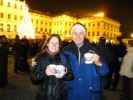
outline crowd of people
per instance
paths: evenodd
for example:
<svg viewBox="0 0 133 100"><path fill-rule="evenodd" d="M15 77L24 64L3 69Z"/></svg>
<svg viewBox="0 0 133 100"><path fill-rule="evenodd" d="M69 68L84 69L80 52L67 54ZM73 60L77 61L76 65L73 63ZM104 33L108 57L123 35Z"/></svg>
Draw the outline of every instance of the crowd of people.
<svg viewBox="0 0 133 100"><path fill-rule="evenodd" d="M121 37L118 37L115 44L110 43L106 43L106 37L100 37L98 43L90 43L88 39L85 38L87 33L87 29L83 24L79 23L75 23L70 30L71 37L72 37L71 42L62 42L60 36L56 34L51 35L47 39L38 41L35 40L29 41L25 38L21 39L17 36L12 44L3 36L0 37L0 87L5 87L8 83L7 72L8 56L10 48L11 47L12 54L14 55L14 73L19 75L19 72L28 72L31 78L32 83L38 86L38 92L35 100L103 100L103 90L106 89L116 91L118 86L119 80L122 79L122 93L121 100L131 100L131 81L133 77L133 56L132 58L133 52L133 42L130 42L128 46L124 44ZM31 62L29 65L28 60L30 58L32 58Z"/></svg>

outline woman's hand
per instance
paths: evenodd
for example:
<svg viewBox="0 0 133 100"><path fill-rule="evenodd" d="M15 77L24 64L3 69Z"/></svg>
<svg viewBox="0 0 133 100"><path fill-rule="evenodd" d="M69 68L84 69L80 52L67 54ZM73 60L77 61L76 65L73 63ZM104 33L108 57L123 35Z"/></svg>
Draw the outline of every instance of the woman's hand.
<svg viewBox="0 0 133 100"><path fill-rule="evenodd" d="M45 72L47 76L54 75L56 74L56 68L55 70L54 65L48 65L45 71Z"/></svg>
<svg viewBox="0 0 133 100"><path fill-rule="evenodd" d="M56 73L55 76L57 78L63 78L67 73L67 68L65 66L64 68L59 70L59 68L57 72L58 72L60 73Z"/></svg>

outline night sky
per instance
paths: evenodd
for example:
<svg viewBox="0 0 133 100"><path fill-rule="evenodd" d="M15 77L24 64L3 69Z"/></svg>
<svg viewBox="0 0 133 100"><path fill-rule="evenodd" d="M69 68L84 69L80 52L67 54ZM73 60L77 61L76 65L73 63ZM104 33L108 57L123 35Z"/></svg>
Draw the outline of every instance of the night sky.
<svg viewBox="0 0 133 100"><path fill-rule="evenodd" d="M79 13L82 13L82 15L86 15L88 13L96 13L100 11L104 11L105 13L105 15L118 21L122 24L121 27L120 31L125 35L122 36L127 37L129 36L129 33L133 32L133 0L27 0L27 2L31 9L33 9L45 12L45 11L49 12L49 14L53 16L61 14L65 12L69 13L71 15L72 13L72 16L79 15Z"/></svg>

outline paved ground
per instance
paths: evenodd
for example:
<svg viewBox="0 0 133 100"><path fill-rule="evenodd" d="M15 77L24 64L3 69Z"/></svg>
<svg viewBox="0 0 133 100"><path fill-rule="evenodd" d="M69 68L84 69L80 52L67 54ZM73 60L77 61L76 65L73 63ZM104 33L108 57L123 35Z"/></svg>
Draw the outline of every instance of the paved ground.
<svg viewBox="0 0 133 100"><path fill-rule="evenodd" d="M5 88L0 88L0 100L35 100L35 94L36 94L35 92L37 88L35 87L37 86L32 85L29 78L29 75L25 73L15 74L13 74L13 59L9 59L9 71L8 69L9 77L9 85ZM109 91L105 90L104 92L105 98L105 100L119 100L120 96L120 90L114 91Z"/></svg>

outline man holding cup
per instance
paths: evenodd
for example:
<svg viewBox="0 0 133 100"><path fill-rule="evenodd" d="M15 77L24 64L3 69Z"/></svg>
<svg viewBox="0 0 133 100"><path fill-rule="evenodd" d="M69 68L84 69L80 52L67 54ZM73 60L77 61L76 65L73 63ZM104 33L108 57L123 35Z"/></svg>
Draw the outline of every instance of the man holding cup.
<svg viewBox="0 0 133 100"><path fill-rule="evenodd" d="M88 42L85 38L86 33L86 29L85 26L80 23L77 23L73 25L70 31L72 38L72 43L71 43L63 49L68 58L71 65L71 68L73 72L74 76L74 80L68 82L68 100L102 100L102 76L106 75L108 72L108 67L105 63L105 62L100 60L100 56L97 53L97 49Z"/></svg>

